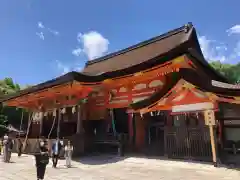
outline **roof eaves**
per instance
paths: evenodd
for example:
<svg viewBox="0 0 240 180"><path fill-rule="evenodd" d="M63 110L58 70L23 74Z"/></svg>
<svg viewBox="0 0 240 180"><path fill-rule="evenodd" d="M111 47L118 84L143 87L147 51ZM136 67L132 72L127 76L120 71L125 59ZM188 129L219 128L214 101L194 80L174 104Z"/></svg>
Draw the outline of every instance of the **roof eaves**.
<svg viewBox="0 0 240 180"><path fill-rule="evenodd" d="M205 59L203 55L199 54L195 49L192 48L188 49L188 51L187 55L190 59L192 58L196 59L198 63L200 63L204 68L205 66L204 72L205 70L207 74L207 70L209 74L210 73L216 77L210 77L213 78L215 80L224 82L225 83L229 83L229 80L220 73L213 68Z"/></svg>
<svg viewBox="0 0 240 180"><path fill-rule="evenodd" d="M61 76L45 82L39 84L28 88L20 91L16 93L8 95L5 97L1 98L1 100L0 102L4 102L15 98L29 94L35 92L40 91L44 89L53 87L62 84L73 81L74 79L75 73L78 73L76 72L70 72L66 74Z"/></svg>
<svg viewBox="0 0 240 180"><path fill-rule="evenodd" d="M168 77L167 84L161 89L148 98L138 102L131 104L130 107L134 110L138 110L146 107L156 102L166 95L179 81L181 79L182 79L195 86L200 90L204 92L210 92L214 93L220 97L225 97L232 98L232 96L240 96L240 90L238 89L227 87L229 88L223 87L217 87L212 85L212 80L206 76L203 77L198 73L191 69L180 69L180 70L177 74L177 78L173 79L173 73L169 74Z"/></svg>

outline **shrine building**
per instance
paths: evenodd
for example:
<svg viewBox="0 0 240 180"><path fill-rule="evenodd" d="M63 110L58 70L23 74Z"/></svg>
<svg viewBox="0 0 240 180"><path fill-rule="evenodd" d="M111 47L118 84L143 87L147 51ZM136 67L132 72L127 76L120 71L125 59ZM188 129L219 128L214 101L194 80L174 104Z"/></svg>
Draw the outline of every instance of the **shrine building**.
<svg viewBox="0 0 240 180"><path fill-rule="evenodd" d="M88 61L81 72L72 72L21 91L4 99L2 103L6 106L11 106L28 109L30 116L25 140L35 139L41 135L51 140L57 137L72 140L76 155L98 152L107 153L117 152L119 148L126 153L137 153L149 156L164 156L169 158L198 160L205 161L212 161L215 165L219 162L223 162L231 157L236 157L240 150L240 87L229 83L229 81L210 66L203 56L198 40L196 30L192 24L189 23L181 27L170 31L166 33L119 51L94 60Z"/></svg>

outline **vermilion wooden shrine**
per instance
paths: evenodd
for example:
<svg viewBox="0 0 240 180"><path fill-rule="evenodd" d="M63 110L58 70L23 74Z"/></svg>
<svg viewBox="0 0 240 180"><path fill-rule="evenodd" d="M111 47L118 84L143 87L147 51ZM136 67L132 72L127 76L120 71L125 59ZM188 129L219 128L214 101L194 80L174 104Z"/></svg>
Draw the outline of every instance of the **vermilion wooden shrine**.
<svg viewBox="0 0 240 180"><path fill-rule="evenodd" d="M122 50L88 62L82 72L70 72L57 78L32 87L17 94L4 99L3 103L8 106L14 106L27 109L34 113L29 120L28 138L35 138L40 135L51 138L58 136L62 138L71 138L74 143L76 154L91 152L95 150L109 152L112 146L121 144L125 152L138 152L153 155L166 156L170 158L196 159L216 162L225 160L225 154L237 155L240 144L240 134L237 130L240 126L238 109L240 102L240 86L229 84L227 79L214 70L203 57L198 41L195 28L190 23L184 26L159 36Z"/></svg>

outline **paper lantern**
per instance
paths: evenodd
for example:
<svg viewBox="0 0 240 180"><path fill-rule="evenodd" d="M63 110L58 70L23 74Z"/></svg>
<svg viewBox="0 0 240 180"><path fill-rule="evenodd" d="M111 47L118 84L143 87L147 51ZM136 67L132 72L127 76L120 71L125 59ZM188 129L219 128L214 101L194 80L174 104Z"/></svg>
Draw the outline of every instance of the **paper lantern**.
<svg viewBox="0 0 240 180"><path fill-rule="evenodd" d="M63 108L61 111L62 114L65 114L66 112L66 108Z"/></svg>
<svg viewBox="0 0 240 180"><path fill-rule="evenodd" d="M72 108L72 113L73 115L76 111L76 107L74 105Z"/></svg>
<svg viewBox="0 0 240 180"><path fill-rule="evenodd" d="M150 115L153 116L154 116L152 111L151 113L150 111Z"/></svg>
<svg viewBox="0 0 240 180"><path fill-rule="evenodd" d="M53 111L53 115L55 118L57 114L57 110L55 108Z"/></svg>

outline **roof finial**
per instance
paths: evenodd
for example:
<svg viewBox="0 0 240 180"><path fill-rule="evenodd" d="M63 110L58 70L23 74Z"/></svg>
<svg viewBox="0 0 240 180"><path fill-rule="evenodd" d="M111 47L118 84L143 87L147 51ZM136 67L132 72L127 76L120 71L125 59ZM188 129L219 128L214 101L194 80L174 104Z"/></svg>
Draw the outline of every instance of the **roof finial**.
<svg viewBox="0 0 240 180"><path fill-rule="evenodd" d="M185 33L189 33L188 32L192 26L193 26L191 22L189 22L183 26L185 26L184 32L185 30Z"/></svg>
<svg viewBox="0 0 240 180"><path fill-rule="evenodd" d="M193 24L192 22L188 22L188 26L190 27L194 25Z"/></svg>

